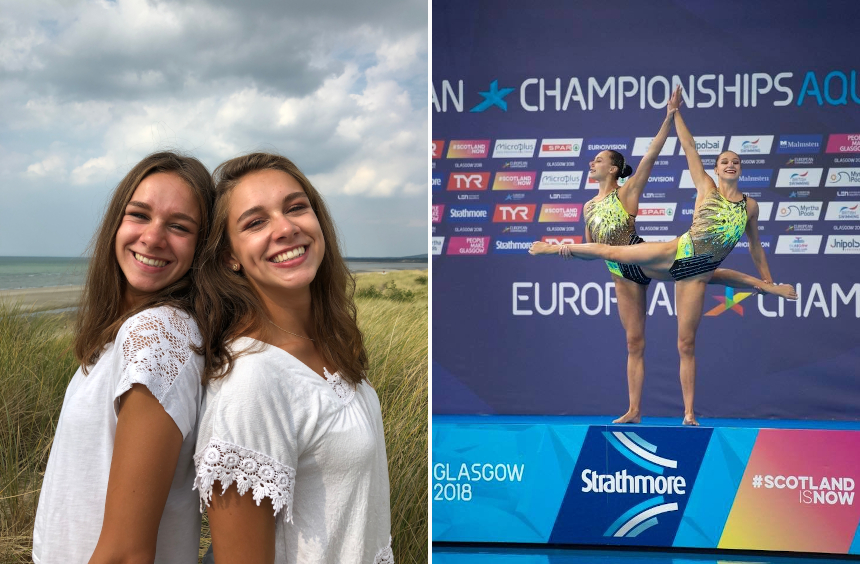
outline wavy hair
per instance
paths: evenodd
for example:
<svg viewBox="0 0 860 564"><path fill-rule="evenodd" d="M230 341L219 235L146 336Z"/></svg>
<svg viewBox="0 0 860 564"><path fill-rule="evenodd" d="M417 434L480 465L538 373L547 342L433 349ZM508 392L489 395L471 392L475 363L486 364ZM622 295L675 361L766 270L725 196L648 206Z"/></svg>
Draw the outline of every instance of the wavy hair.
<svg viewBox="0 0 860 564"><path fill-rule="evenodd" d="M356 384L365 378L368 362L362 336L357 324L354 299L355 280L342 257L335 227L321 195L292 161L280 155L267 153L253 153L226 161L215 169L215 200L211 235L203 252L200 274L195 279L197 287L195 306L204 338L203 353L205 358L204 385L229 373L236 359L252 350L234 351L229 346L234 340L260 330L264 322L262 301L242 271L234 272L228 268L225 258L230 252L230 241L227 233L229 201L232 190L250 173L265 170L278 170L290 175L301 185L319 222L325 243L323 260L310 286L312 317L311 336L320 347L324 358L333 362L343 377Z"/></svg>
<svg viewBox="0 0 860 564"><path fill-rule="evenodd" d="M183 310L195 317L193 307L193 273L199 266L200 252L208 237L214 189L211 176L205 166L197 159L173 152L157 152L146 157L132 168L117 186L106 208L102 221L89 246L91 257L75 326L74 353L85 375L98 360L105 345L113 341L125 320L142 310L163 305L170 305ZM180 279L147 297L140 305L125 312L123 305L123 297L127 282L116 258L116 235L128 204L140 183L150 175L157 173L169 173L177 175L190 189L199 206L201 219L192 266Z"/></svg>

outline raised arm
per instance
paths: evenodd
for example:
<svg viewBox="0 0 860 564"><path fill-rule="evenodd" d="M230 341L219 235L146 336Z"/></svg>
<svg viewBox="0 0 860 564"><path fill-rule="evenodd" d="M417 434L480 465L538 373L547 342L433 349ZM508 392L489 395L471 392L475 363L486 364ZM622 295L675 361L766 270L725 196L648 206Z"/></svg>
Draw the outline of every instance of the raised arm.
<svg viewBox="0 0 860 564"><path fill-rule="evenodd" d="M622 187L619 192L626 195L637 202L646 185L652 169L667 139L673 123L673 116L679 108L682 100L680 86L672 94L667 105L667 114L657 134L650 144L647 151L640 161L635 173Z"/></svg>
<svg viewBox="0 0 860 564"><path fill-rule="evenodd" d="M680 145L684 150L688 164L688 168L695 186L700 195L705 192L709 192L716 189L713 179L706 173L696 149L694 138L687 127L683 119L680 110L674 113L674 122Z"/></svg>
<svg viewBox="0 0 860 564"><path fill-rule="evenodd" d="M772 283L772 277L767 263L766 256L760 242L758 232L757 221L758 223L759 208L757 202L751 198L747 199L747 214L748 218L745 230L749 244L749 251L756 268L760 275L761 279L768 283Z"/></svg>

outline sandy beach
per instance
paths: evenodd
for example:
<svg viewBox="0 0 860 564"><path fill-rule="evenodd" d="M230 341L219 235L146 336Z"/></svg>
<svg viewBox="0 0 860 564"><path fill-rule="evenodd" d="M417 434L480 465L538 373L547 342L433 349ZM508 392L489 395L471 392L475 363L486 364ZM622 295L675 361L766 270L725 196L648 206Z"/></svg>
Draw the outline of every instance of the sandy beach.
<svg viewBox="0 0 860 564"><path fill-rule="evenodd" d="M57 309L76 306L81 294L82 286L57 286L51 287L0 290L0 303L9 304L19 303L26 309L32 309L38 311Z"/></svg>

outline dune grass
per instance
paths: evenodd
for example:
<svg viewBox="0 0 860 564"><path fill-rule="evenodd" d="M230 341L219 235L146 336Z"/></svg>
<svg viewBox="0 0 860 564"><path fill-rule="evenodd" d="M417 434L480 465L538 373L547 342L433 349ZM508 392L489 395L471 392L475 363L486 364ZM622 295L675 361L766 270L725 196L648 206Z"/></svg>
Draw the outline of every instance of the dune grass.
<svg viewBox="0 0 860 564"><path fill-rule="evenodd" d="M428 561L427 479L428 393L428 319L426 271L396 271L385 274L371 273L358 275L358 289L374 287L379 293L357 298L359 320L371 362L368 378L376 390L382 407L391 486L392 532L395 561L404 564ZM66 388L77 367L71 348L71 314L28 315L18 307L0 304L0 563L30 563L33 524L42 479ZM205 521L201 539L201 556L209 544L208 527Z"/></svg>

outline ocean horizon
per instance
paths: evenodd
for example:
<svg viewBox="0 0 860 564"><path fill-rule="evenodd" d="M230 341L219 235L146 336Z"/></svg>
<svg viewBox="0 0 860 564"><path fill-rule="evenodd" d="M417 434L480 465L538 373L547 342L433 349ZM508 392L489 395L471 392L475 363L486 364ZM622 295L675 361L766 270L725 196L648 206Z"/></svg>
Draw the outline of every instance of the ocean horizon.
<svg viewBox="0 0 860 564"><path fill-rule="evenodd" d="M72 286L84 284L89 259L85 257L42 257L22 256L18 257L0 256L0 290L37 288L59 286ZM420 256L404 257L346 258L347 266L354 273L417 269L427 268L427 258Z"/></svg>

